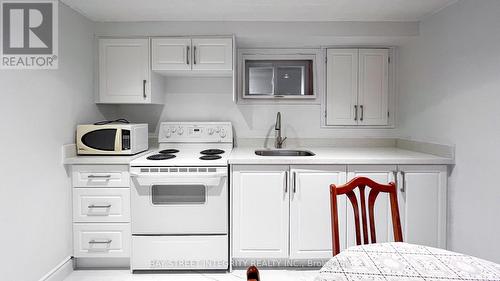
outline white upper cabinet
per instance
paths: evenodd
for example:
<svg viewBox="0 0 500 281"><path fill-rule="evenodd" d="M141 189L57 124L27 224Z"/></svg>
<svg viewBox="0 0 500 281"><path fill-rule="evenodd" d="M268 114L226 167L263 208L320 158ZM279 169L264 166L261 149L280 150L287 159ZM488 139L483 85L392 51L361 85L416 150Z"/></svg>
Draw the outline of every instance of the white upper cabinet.
<svg viewBox="0 0 500 281"><path fill-rule="evenodd" d="M387 125L388 117L388 49L359 49L359 78L358 103L360 112L359 119L359 124L364 125Z"/></svg>
<svg viewBox="0 0 500 281"><path fill-rule="evenodd" d="M389 122L389 49L327 49L327 75L326 116L326 126L387 126Z"/></svg>
<svg viewBox="0 0 500 281"><path fill-rule="evenodd" d="M192 38L193 56L193 61L192 70L208 70L231 71L233 68L233 45L232 38Z"/></svg>
<svg viewBox="0 0 500 281"><path fill-rule="evenodd" d="M230 76L233 72L233 37L197 37L193 38L185 37L165 37L163 38L152 38L152 70L167 75L197 75Z"/></svg>
<svg viewBox="0 0 500 281"><path fill-rule="evenodd" d="M123 102L136 103L146 103L150 101L149 63L148 64L149 52L149 48L148 39L99 39L99 101L105 103Z"/></svg>
<svg viewBox="0 0 500 281"><path fill-rule="evenodd" d="M358 49L329 49L327 52L327 95L326 99L327 121L327 125L357 125L357 119L356 114L358 103Z"/></svg>
<svg viewBox="0 0 500 281"><path fill-rule="evenodd" d="M162 93L156 93L155 97L152 96L152 90L162 86L150 70L149 57L149 38L102 38L98 40L99 49L98 84L98 94L96 98L96 103L152 103L159 102L159 95Z"/></svg>
<svg viewBox="0 0 500 281"><path fill-rule="evenodd" d="M191 38L153 38L151 42L152 42L152 71L161 70L191 70Z"/></svg>

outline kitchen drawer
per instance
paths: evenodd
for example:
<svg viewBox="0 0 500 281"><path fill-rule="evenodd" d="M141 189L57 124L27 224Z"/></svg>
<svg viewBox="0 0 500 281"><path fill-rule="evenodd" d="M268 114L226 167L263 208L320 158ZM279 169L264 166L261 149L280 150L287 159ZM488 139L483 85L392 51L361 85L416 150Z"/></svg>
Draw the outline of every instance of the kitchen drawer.
<svg viewBox="0 0 500 281"><path fill-rule="evenodd" d="M130 255L131 232L129 223L111 223L107 224L101 223L73 223L74 247L74 257L129 257Z"/></svg>
<svg viewBox="0 0 500 281"><path fill-rule="evenodd" d="M193 235L191 236L132 236L133 254L131 261L131 266L132 270L163 270L186 269L194 270L199 269L220 269L227 270L229 261L228 244L228 235L205 235L199 236Z"/></svg>
<svg viewBox="0 0 500 281"><path fill-rule="evenodd" d="M73 187L130 187L130 177L127 165L73 165L72 170L72 179Z"/></svg>
<svg viewBox="0 0 500 281"><path fill-rule="evenodd" d="M130 188L76 188L73 192L73 222L130 222Z"/></svg>

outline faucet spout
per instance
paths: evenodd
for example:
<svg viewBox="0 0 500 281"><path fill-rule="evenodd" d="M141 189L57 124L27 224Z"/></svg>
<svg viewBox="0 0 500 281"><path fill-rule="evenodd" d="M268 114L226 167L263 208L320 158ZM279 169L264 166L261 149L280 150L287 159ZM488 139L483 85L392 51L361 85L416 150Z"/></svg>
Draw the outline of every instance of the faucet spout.
<svg viewBox="0 0 500 281"><path fill-rule="evenodd" d="M282 113L278 112L276 118L275 126L275 130L281 130L281 114Z"/></svg>
<svg viewBox="0 0 500 281"><path fill-rule="evenodd" d="M281 114L279 111L277 114L275 126L276 137L275 142L275 148L282 148L283 146L283 144L286 139L286 137L284 138L282 138L281 131Z"/></svg>

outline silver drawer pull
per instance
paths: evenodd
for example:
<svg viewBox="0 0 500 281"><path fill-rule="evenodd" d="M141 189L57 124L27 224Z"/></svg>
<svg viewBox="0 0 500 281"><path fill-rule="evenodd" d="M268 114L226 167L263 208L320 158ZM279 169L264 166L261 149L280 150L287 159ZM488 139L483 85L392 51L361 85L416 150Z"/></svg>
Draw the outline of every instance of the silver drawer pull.
<svg viewBox="0 0 500 281"><path fill-rule="evenodd" d="M87 243L92 244L110 244L112 241L112 239L109 239L107 240L100 241L96 240L91 240Z"/></svg>
<svg viewBox="0 0 500 281"><path fill-rule="evenodd" d="M100 178L105 179L111 178L111 175L88 175L88 178L92 179L96 178Z"/></svg>
<svg viewBox="0 0 500 281"><path fill-rule="evenodd" d="M107 205L92 205L94 204L88 206L89 209L98 208L110 208L112 205L111 204Z"/></svg>

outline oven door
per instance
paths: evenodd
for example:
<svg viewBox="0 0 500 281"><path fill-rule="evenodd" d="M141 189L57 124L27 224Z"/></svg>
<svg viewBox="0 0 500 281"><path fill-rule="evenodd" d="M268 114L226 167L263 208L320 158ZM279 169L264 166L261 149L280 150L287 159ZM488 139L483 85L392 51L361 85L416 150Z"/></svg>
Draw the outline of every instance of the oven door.
<svg viewBox="0 0 500 281"><path fill-rule="evenodd" d="M226 234L228 227L228 199L227 168L221 168L215 173L184 173L176 175L156 173L132 175L133 186L131 193L132 234Z"/></svg>

